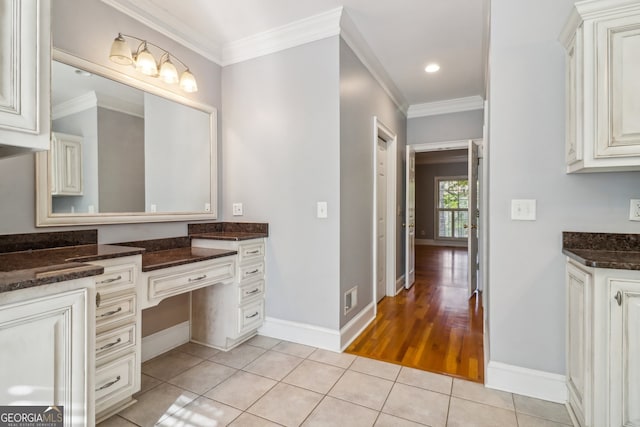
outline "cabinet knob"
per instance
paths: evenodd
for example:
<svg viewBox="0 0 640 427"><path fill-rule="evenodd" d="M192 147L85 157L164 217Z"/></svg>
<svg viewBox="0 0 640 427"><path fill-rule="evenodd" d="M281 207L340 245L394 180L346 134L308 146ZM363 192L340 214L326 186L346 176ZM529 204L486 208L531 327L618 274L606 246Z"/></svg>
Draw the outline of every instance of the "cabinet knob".
<svg viewBox="0 0 640 427"><path fill-rule="evenodd" d="M620 291L618 291L614 298L619 306L623 305L622 304L622 295Z"/></svg>

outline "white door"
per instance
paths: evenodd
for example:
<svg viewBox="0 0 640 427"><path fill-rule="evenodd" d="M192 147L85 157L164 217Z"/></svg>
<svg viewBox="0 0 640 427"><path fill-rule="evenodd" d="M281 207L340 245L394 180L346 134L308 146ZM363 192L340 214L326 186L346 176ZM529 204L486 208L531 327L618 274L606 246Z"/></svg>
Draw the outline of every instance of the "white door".
<svg viewBox="0 0 640 427"><path fill-rule="evenodd" d="M478 252L478 214L479 216L477 190L478 192L478 146L470 139L468 149L468 175L469 187L468 210L468 297L470 298L477 288Z"/></svg>
<svg viewBox="0 0 640 427"><path fill-rule="evenodd" d="M376 264L376 289L377 301L380 301L386 294L386 227L387 205L387 143L379 137L377 147L376 193L376 237L377 243Z"/></svg>
<svg viewBox="0 0 640 427"><path fill-rule="evenodd" d="M405 263L405 288L408 289L415 283L415 152L414 147L407 145L406 160L406 192L405 245L405 252L406 256Z"/></svg>

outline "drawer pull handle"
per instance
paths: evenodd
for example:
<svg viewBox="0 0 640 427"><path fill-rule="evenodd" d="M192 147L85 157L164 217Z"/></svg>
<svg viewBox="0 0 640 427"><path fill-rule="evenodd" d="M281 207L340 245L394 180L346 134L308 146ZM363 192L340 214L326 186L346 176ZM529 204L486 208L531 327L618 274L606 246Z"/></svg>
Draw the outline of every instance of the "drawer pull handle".
<svg viewBox="0 0 640 427"><path fill-rule="evenodd" d="M257 249L250 251L246 252L247 255L251 255L260 253L260 250L258 249Z"/></svg>
<svg viewBox="0 0 640 427"><path fill-rule="evenodd" d="M255 288L254 290L247 292L246 291L246 295L252 295L257 293L261 290L259 288Z"/></svg>
<svg viewBox="0 0 640 427"><path fill-rule="evenodd" d="M115 282L122 279L122 276L120 275L116 276L118 277L107 279L97 282L98 285L102 284L106 284L110 283Z"/></svg>
<svg viewBox="0 0 640 427"><path fill-rule="evenodd" d="M117 310L113 310L106 313L101 314L99 317L105 317L113 315L122 311L122 307L118 307L118 309Z"/></svg>
<svg viewBox="0 0 640 427"><path fill-rule="evenodd" d="M259 315L259 313L257 310L254 314L247 316L245 316L246 319L250 319L255 317Z"/></svg>
<svg viewBox="0 0 640 427"><path fill-rule="evenodd" d="M97 293L96 294L96 307L97 309L100 305L101 301L101 296L99 292Z"/></svg>
<svg viewBox="0 0 640 427"><path fill-rule="evenodd" d="M103 390L112 386L121 380L121 376L116 376L118 377L114 380L110 382L105 384L94 391L98 391Z"/></svg>
<svg viewBox="0 0 640 427"><path fill-rule="evenodd" d="M190 278L189 277L188 282L194 282L202 280L208 277L207 276L205 273L204 275L194 278Z"/></svg>
<svg viewBox="0 0 640 427"><path fill-rule="evenodd" d="M248 275L250 275L258 273L261 270L257 269L255 269L251 271L246 273Z"/></svg>
<svg viewBox="0 0 640 427"><path fill-rule="evenodd" d="M622 304L622 295L620 291L618 291L614 298L619 306L623 305Z"/></svg>
<svg viewBox="0 0 640 427"><path fill-rule="evenodd" d="M98 349L98 351L101 351L112 347L120 343L122 340L123 339L119 338L114 342L112 342L105 345Z"/></svg>

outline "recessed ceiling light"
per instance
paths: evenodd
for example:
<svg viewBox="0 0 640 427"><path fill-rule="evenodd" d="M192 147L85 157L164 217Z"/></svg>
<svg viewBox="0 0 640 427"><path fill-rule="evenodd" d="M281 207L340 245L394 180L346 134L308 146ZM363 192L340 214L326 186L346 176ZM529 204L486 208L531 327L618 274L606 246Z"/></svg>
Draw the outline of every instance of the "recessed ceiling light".
<svg viewBox="0 0 640 427"><path fill-rule="evenodd" d="M426 66L425 71L428 73L434 73L440 70L440 65L435 63L431 63Z"/></svg>

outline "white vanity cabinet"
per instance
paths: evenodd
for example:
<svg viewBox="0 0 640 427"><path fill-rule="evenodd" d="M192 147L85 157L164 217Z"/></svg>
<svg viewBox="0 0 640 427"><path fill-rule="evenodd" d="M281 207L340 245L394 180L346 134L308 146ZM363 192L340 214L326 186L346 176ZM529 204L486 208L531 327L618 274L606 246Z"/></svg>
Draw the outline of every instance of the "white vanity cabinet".
<svg viewBox="0 0 640 427"><path fill-rule="evenodd" d="M95 357L96 361L95 378L95 403L96 421L99 422L128 406L134 403L133 394L140 390L141 382L140 366L141 362L141 311L138 306L137 285L141 268L141 255L137 255L90 262L104 267L104 273L94 278L96 289L95 308Z"/></svg>
<svg viewBox="0 0 640 427"><path fill-rule="evenodd" d="M590 268L568 259L567 265L567 382L569 393L568 404L579 426L601 427L640 426L640 271Z"/></svg>
<svg viewBox="0 0 640 427"><path fill-rule="evenodd" d="M93 338L94 329L89 319L94 315L93 302L94 293L92 277L1 293L0 299L0 405L23 405L64 406L64 426L94 426L92 403L93 393L93 376L89 373L93 366Z"/></svg>
<svg viewBox="0 0 640 427"><path fill-rule="evenodd" d="M566 156L567 172L594 172L640 170L640 44L640 3L636 0L587 0L577 2L560 38L567 52L566 71Z"/></svg>
<svg viewBox="0 0 640 427"><path fill-rule="evenodd" d="M51 196L79 196L83 195L82 152L82 137L78 136L60 133L52 133L50 154L52 174L51 178L52 182Z"/></svg>
<svg viewBox="0 0 640 427"><path fill-rule="evenodd" d="M192 246L197 247L204 247L236 250L238 252L236 269L233 282L200 289L192 293L191 312L191 340L209 346L226 351L231 349L255 335L258 328L264 323L264 305L266 278L265 238L240 241L228 241L201 239L193 239Z"/></svg>
<svg viewBox="0 0 640 427"><path fill-rule="evenodd" d="M14 0L3 1L0 10L0 157L15 155L25 151L42 150L49 150L50 126L50 60L51 56L50 39L50 0Z"/></svg>

